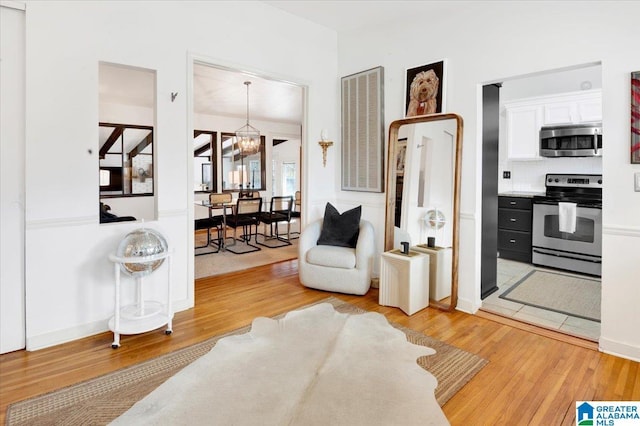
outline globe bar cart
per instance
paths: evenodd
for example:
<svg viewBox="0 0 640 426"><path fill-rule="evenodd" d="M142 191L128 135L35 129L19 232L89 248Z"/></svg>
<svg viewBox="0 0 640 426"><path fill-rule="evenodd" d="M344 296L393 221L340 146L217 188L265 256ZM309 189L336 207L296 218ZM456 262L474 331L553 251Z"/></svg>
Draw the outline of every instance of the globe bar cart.
<svg viewBox="0 0 640 426"><path fill-rule="evenodd" d="M173 314L171 302L171 252L167 249L166 242L162 236L153 231L142 229L133 232L126 237L134 237L123 241L118 249L117 253L108 255L110 261L114 263L115 285L115 300L114 315L108 322L109 329L114 333L112 348L120 348L120 335L138 334L154 330L166 325L165 335L171 334ZM153 300L146 300L144 294L144 278L160 267L160 266L167 259L167 276L166 301L162 302ZM135 279L135 295L133 304L122 305L121 270Z"/></svg>

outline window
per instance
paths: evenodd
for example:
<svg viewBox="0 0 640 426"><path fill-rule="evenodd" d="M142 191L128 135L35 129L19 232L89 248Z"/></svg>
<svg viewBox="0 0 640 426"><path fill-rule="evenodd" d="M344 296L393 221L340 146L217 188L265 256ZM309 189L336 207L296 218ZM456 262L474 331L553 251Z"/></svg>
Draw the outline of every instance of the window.
<svg viewBox="0 0 640 426"><path fill-rule="evenodd" d="M296 189L296 162L282 162L282 195L285 196L289 195L294 196Z"/></svg>

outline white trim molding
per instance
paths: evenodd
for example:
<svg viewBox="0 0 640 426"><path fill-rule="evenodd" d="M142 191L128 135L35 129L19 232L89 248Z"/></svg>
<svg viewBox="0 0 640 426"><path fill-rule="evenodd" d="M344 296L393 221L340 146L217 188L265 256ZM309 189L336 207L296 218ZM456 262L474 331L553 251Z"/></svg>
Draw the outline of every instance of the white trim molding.
<svg viewBox="0 0 640 426"><path fill-rule="evenodd" d="M474 221L476 220L476 216L475 213L464 212L460 212L460 219L463 220L470 220Z"/></svg>
<svg viewBox="0 0 640 426"><path fill-rule="evenodd" d="M599 344L599 350L602 352L622 358L629 359L633 361L640 362L640 347L632 346L622 342L619 342L600 337Z"/></svg>
<svg viewBox="0 0 640 426"><path fill-rule="evenodd" d="M34 230L50 228L58 228L62 227L64 228L72 226L98 225L99 219L98 214L90 216L61 218L49 219L30 220L26 221L25 226L26 230Z"/></svg>
<svg viewBox="0 0 640 426"><path fill-rule="evenodd" d="M612 235L624 236L640 238L640 227L628 227L617 225L604 225L602 230L603 234Z"/></svg>
<svg viewBox="0 0 640 426"><path fill-rule="evenodd" d="M0 6L3 7L19 10L24 11L26 11L26 3L17 1L2 0L4 1L0 1Z"/></svg>
<svg viewBox="0 0 640 426"><path fill-rule="evenodd" d="M187 209L169 209L167 210L159 210L158 213L158 219L162 219L176 217L187 217L189 213Z"/></svg>
<svg viewBox="0 0 640 426"><path fill-rule="evenodd" d="M105 319L62 330L58 330L51 332L35 336L28 336L26 340L26 351L32 351L38 350L98 334L109 331L108 324L108 319ZM174 313L186 310L192 308L194 304L185 299L184 300L172 301L173 309Z"/></svg>

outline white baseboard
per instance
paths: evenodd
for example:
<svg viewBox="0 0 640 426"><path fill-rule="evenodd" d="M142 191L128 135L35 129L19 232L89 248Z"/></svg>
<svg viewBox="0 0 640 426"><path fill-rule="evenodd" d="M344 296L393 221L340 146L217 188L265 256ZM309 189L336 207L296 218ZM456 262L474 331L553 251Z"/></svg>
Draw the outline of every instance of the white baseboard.
<svg viewBox="0 0 640 426"><path fill-rule="evenodd" d="M633 361L640 362L640 347L634 346L629 345L625 343L615 341L601 337L599 340L599 350L602 352L619 357L632 360Z"/></svg>
<svg viewBox="0 0 640 426"><path fill-rule="evenodd" d="M104 319L70 328L47 333L35 336L27 337L26 342L26 351L34 351L65 343L108 331L108 319ZM174 313L188 309L192 307L187 299L173 302L173 307Z"/></svg>
<svg viewBox="0 0 640 426"><path fill-rule="evenodd" d="M470 314L474 314L478 311L479 307L479 306L475 305L473 302L462 298L458 298L456 309L457 310Z"/></svg>

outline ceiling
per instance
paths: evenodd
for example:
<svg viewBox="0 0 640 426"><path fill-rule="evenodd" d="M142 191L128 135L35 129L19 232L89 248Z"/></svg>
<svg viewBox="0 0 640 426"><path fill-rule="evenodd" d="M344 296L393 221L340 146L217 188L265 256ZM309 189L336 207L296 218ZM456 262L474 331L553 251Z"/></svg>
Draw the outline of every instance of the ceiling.
<svg viewBox="0 0 640 426"><path fill-rule="evenodd" d="M386 28L394 24L402 24L410 16L423 15L430 18L436 13L441 13L445 10L449 10L453 7L462 7L464 2L431 1L419 0L364 1L360 0L306 0L302 1L280 0L263 0L264 3L272 6L325 27L335 30L339 33L360 30L364 28Z"/></svg>
<svg viewBox="0 0 640 426"><path fill-rule="evenodd" d="M303 116L303 88L290 83L273 80L226 69L200 64L194 64L193 86L194 90L194 111L197 113L228 117L237 117L246 118L247 110L247 86L243 83L249 80L249 120L262 120L301 125ZM153 108L155 103L155 71L106 63L101 63L99 70L99 90L101 102L130 105L142 107ZM177 96L186 96L180 92Z"/></svg>
<svg viewBox="0 0 640 426"><path fill-rule="evenodd" d="M292 124L301 124L303 116L303 91L301 87L290 83L272 80L243 73L201 64L194 64L194 109L196 113L233 117L246 117L247 111L247 86L243 83L249 80L249 117L251 121L256 120L274 121Z"/></svg>
<svg viewBox="0 0 640 426"><path fill-rule="evenodd" d="M247 117L247 95L245 81L250 81L249 94L249 120L262 120L301 125L303 117L303 89L299 86L286 82L278 81L232 70L201 64L194 64L193 92L194 111L198 113L229 117ZM418 1L380 1L370 2L345 0L341 1L324 0L320 1L275 1L265 0L264 3L338 32L352 31L368 27L388 26L390 22L401 22L410 14L432 12L445 6L446 2ZM155 71L114 65L100 67L100 91L101 101L151 107L156 103L153 96L149 94L149 87L155 87ZM177 96L186 96L182 92Z"/></svg>

